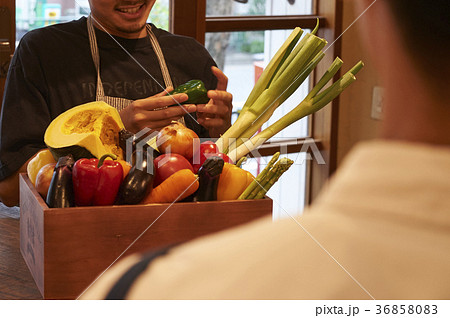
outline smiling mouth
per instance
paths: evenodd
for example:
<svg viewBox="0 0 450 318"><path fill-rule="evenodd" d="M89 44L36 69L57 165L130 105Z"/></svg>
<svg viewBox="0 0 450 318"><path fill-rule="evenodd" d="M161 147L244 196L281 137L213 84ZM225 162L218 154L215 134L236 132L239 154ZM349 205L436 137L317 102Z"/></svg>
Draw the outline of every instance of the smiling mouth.
<svg viewBox="0 0 450 318"><path fill-rule="evenodd" d="M143 6L143 5L143 4L136 7L120 8L116 9L120 12L130 14L134 14L138 12Z"/></svg>

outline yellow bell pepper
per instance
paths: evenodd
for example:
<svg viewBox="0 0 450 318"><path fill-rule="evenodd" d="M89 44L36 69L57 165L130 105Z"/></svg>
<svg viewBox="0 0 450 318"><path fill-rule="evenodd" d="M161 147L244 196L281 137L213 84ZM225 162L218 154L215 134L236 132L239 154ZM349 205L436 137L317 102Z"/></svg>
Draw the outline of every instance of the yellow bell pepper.
<svg viewBox="0 0 450 318"><path fill-rule="evenodd" d="M40 151L39 151L36 156L32 159L30 161L27 166L27 174L29 178L33 185L35 185L36 178L39 171L44 165L51 163L56 163L56 161L53 156L49 150L50 149L44 149Z"/></svg>
<svg viewBox="0 0 450 318"><path fill-rule="evenodd" d="M236 200L240 195L254 179L253 175L249 172L240 168L233 164L225 163L219 180L217 192L217 201L232 200Z"/></svg>

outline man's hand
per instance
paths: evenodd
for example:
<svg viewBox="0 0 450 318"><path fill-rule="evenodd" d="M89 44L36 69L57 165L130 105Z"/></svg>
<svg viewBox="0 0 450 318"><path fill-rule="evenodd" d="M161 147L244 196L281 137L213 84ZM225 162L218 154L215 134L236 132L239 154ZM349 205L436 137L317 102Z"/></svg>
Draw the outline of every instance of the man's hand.
<svg viewBox="0 0 450 318"><path fill-rule="evenodd" d="M188 99L188 95L183 93L170 96L167 96L167 92L172 90L172 88L168 89L168 90L147 98L134 101L119 113L121 117L126 129L133 133L136 133L147 127L153 130L159 130L184 116L185 114L195 112L198 108L194 105L187 105L168 107L175 104L184 102Z"/></svg>
<svg viewBox="0 0 450 318"><path fill-rule="evenodd" d="M208 91L208 96L210 100L207 104L197 105L197 117L198 123L207 128L211 137L217 138L227 130L231 125L232 101L232 94L226 91L228 82L228 79L222 71L216 67L212 67L212 71L218 80L216 90L212 90Z"/></svg>

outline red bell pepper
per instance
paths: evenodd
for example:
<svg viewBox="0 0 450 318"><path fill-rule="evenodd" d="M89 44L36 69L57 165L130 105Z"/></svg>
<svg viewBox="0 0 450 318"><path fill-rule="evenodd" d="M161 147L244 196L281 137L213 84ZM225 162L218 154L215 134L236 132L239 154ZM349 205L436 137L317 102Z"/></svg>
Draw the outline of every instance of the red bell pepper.
<svg viewBox="0 0 450 318"><path fill-rule="evenodd" d="M113 205L123 178L123 169L121 164L117 161L105 160L108 156L116 160L116 156L108 154L101 157L100 160L95 158L91 159L80 159L74 164L72 176L75 198L75 204L79 206L97 205Z"/></svg>

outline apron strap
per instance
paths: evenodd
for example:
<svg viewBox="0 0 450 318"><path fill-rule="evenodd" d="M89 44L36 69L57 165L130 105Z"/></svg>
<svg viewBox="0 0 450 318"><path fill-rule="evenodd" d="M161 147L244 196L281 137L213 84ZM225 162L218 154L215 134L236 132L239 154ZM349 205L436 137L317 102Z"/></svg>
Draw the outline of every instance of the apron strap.
<svg viewBox="0 0 450 318"><path fill-rule="evenodd" d="M151 27L148 23L147 26L147 32L158 59L162 73L166 88L170 87L175 88L173 85L169 71L167 65L165 61L164 55L158 41L156 37L152 31Z"/></svg>
<svg viewBox="0 0 450 318"><path fill-rule="evenodd" d="M97 75L96 101L97 100L103 100L104 94L104 90L100 75L100 60L97 43L96 37L94 29L91 15L89 15L88 18L87 22L89 39L92 58L96 69Z"/></svg>
<svg viewBox="0 0 450 318"><path fill-rule="evenodd" d="M142 259L135 264L124 273L115 284L109 291L104 300L125 300L129 291L133 285L142 273L146 271L146 270L153 261L159 257L166 255L175 244L162 249L150 252L142 257Z"/></svg>

